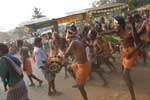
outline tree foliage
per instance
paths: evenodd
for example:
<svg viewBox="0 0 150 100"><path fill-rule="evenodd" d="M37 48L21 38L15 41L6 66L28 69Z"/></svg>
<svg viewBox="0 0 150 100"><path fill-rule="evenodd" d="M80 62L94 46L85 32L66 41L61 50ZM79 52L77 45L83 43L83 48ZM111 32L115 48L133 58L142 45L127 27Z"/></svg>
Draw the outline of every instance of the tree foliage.
<svg viewBox="0 0 150 100"><path fill-rule="evenodd" d="M97 7L101 5L113 3L111 2L114 2L114 0L96 0L94 1L93 1L92 5L94 6L92 7Z"/></svg>
<svg viewBox="0 0 150 100"><path fill-rule="evenodd" d="M137 9L135 8L139 7L140 3L140 0L96 0L94 1L93 1L92 5L94 6L92 7L97 7L101 5L108 4L115 2L122 3L127 3L129 5L129 9L132 10Z"/></svg>
<svg viewBox="0 0 150 100"><path fill-rule="evenodd" d="M138 3L139 0L128 0L129 9L132 10L136 9L139 5L139 1Z"/></svg>
<svg viewBox="0 0 150 100"><path fill-rule="evenodd" d="M41 12L41 9L36 7L33 9L34 14L32 16L33 19L38 18L45 17L43 14L43 12Z"/></svg>

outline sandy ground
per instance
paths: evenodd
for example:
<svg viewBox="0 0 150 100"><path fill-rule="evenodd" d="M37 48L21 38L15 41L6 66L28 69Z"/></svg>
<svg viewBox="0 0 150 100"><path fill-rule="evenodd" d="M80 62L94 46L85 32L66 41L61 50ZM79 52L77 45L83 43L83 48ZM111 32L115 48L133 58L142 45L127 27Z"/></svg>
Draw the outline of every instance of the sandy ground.
<svg viewBox="0 0 150 100"><path fill-rule="evenodd" d="M107 79L109 83L108 87L102 87L102 82L100 78L94 73L93 74L93 80L88 81L86 85L86 89L88 94L89 100L130 100L130 95L120 72L120 65L119 63L115 63L115 65L119 72L110 74L105 74L105 76ZM48 86L46 81L44 80L43 75L40 71L40 70L35 67L37 66L33 66L34 74L36 75L44 81L44 82L41 88L35 87L28 87L29 95L30 99L33 100L82 100L82 98L78 90L71 87L75 84L75 82L70 76L66 79L64 79L64 70L63 70L57 75L56 80L56 84L57 90L61 92L61 95L57 96L53 96L49 97L47 94L47 90ZM144 66L141 62L137 62L136 67L133 68L131 73L134 84L135 93L137 98L137 100L150 100L150 63ZM1 89L0 87L0 100L5 100L5 97L6 93L3 93L2 87ZM25 75L26 84L28 85L29 83L27 78ZM0 85L1 86L1 82Z"/></svg>

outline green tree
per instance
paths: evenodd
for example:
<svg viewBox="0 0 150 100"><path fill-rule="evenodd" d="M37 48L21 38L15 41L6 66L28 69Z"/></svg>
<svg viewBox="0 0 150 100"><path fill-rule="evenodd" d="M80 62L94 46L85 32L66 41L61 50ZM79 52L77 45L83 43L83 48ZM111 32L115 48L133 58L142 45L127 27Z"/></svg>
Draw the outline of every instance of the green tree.
<svg viewBox="0 0 150 100"><path fill-rule="evenodd" d="M97 7L101 5L108 4L109 4L115 1L116 0L97 0L93 1L92 5L93 7Z"/></svg>
<svg viewBox="0 0 150 100"><path fill-rule="evenodd" d="M43 12L41 12L41 9L36 7L33 9L34 14L32 16L33 19L38 18L45 17L43 14Z"/></svg>
<svg viewBox="0 0 150 100"><path fill-rule="evenodd" d="M11 37L13 37L15 39L20 39L27 35L28 34L23 31L23 27L17 27L12 31L10 33Z"/></svg>
<svg viewBox="0 0 150 100"><path fill-rule="evenodd" d="M130 11L136 9L139 5L139 0L128 0L129 9Z"/></svg>

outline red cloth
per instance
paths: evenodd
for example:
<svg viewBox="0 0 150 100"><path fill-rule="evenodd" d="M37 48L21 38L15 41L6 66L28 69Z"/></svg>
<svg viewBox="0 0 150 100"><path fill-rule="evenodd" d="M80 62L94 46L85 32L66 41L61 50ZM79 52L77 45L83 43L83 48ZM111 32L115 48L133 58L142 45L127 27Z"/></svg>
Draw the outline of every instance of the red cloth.
<svg viewBox="0 0 150 100"><path fill-rule="evenodd" d="M35 61L35 56L33 52L32 54L32 59L35 64L36 59Z"/></svg>
<svg viewBox="0 0 150 100"><path fill-rule="evenodd" d="M150 58L150 47L147 52L147 54Z"/></svg>

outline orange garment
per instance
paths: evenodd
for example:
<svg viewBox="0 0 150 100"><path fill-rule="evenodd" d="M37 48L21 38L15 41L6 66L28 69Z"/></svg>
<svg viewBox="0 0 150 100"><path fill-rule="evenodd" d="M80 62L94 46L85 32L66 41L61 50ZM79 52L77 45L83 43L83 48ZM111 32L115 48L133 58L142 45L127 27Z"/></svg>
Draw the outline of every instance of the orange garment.
<svg viewBox="0 0 150 100"><path fill-rule="evenodd" d="M105 55L111 55L111 51L109 45L109 43L105 41L106 42L103 42L104 54Z"/></svg>
<svg viewBox="0 0 150 100"><path fill-rule="evenodd" d="M83 64L79 64L75 63L77 64L72 64L71 67L74 73L75 73L76 79L78 85L84 85L85 84L88 77L91 71L91 67L89 62L87 62Z"/></svg>
<svg viewBox="0 0 150 100"><path fill-rule="evenodd" d="M31 75L32 73L32 66L31 62L29 58L27 58L25 59L23 65L24 63L23 68L24 72L28 75Z"/></svg>
<svg viewBox="0 0 150 100"><path fill-rule="evenodd" d="M130 59L127 59L128 55L135 50L133 47L128 47L126 48L122 48L121 53L121 62L125 69L131 69L135 63L136 59L137 61L138 56L138 52L135 52Z"/></svg>

